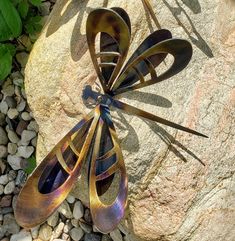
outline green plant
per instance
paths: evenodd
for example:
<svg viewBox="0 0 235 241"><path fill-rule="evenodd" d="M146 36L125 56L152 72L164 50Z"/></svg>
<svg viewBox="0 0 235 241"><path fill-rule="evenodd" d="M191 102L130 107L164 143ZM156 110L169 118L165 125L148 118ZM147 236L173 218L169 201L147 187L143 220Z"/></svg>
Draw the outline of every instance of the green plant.
<svg viewBox="0 0 235 241"><path fill-rule="evenodd" d="M41 30L42 27L40 23L41 17L38 13L38 8L43 0L0 0L0 85L3 81L10 73L12 68L12 60L16 53L14 45L14 39L18 37L23 33L28 34L26 35L32 36Z"/></svg>
<svg viewBox="0 0 235 241"><path fill-rule="evenodd" d="M24 170L27 174L31 174L36 167L36 157L35 156L31 156L31 157L27 159L27 166L28 167L24 168Z"/></svg>

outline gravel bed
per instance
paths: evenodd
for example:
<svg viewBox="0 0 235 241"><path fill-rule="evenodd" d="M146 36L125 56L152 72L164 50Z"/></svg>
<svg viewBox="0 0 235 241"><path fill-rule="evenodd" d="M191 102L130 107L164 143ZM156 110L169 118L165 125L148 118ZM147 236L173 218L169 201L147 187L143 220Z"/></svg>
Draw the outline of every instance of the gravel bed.
<svg viewBox="0 0 235 241"><path fill-rule="evenodd" d="M24 50L16 54L16 67L11 74L0 88L0 241L43 241L50 240L59 241L63 240L86 241L117 241L128 240L125 231L117 229L109 234L102 234L97 231L92 222L89 209L83 206L81 201L70 195L67 198L61 206L45 223L30 230L22 229L17 223L14 217L14 208L17 196L26 180L27 176L26 170L29 164L29 158L35 155L35 151L39 129L28 104L24 89L24 69L27 62L30 50L33 44L27 35L19 36L20 43L18 49ZM41 14L46 20L56 0L44 1L40 8Z"/></svg>

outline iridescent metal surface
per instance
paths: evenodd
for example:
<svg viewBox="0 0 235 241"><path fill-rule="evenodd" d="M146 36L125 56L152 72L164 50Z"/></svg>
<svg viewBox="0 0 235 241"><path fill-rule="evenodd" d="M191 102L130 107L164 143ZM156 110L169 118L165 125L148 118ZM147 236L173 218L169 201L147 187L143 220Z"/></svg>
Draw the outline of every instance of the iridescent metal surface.
<svg viewBox="0 0 235 241"><path fill-rule="evenodd" d="M94 100L96 107L63 138L53 149L30 176L20 193L16 204L15 215L18 223L25 228L31 228L45 221L59 206L67 196L79 176L82 163L88 162L88 174L90 208L93 221L96 227L103 233L107 233L115 229L123 217L127 199L127 175L117 135L110 114L109 106L121 109L127 112L186 132L205 137L205 135L129 105L116 99L117 94L151 85L167 79L177 74L187 66L192 56L192 48L190 43L185 40L172 38L170 31L163 29L158 30L149 35L137 49L124 66L123 65L126 58L130 42L131 26L128 15L122 8L99 8L90 13L87 20L87 40L92 60L103 90L102 94L94 92L90 88L86 88L85 96ZM109 189L115 177L118 177L118 189L114 200L110 203L105 203L102 197ZM165 59L168 54L174 57L173 65L162 74L158 74L156 69ZM100 41L98 49L95 44L98 36ZM149 9L149 1L143 0Z"/></svg>

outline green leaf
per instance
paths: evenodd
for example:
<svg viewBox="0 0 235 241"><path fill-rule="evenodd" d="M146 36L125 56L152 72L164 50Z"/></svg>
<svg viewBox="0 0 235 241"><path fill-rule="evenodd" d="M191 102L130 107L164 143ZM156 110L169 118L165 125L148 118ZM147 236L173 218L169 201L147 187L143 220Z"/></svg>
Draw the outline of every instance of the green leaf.
<svg viewBox="0 0 235 241"><path fill-rule="evenodd" d="M10 74L12 66L12 56L10 51L9 50L9 46L7 46L4 44L0 44L0 84L2 84L2 83L6 77Z"/></svg>
<svg viewBox="0 0 235 241"><path fill-rule="evenodd" d="M36 160L35 156L31 156L31 157L27 159L28 163L27 167L23 170L28 174L31 174L36 167Z"/></svg>
<svg viewBox="0 0 235 241"><path fill-rule="evenodd" d="M43 0L29 0L31 4L37 7L41 5L42 1Z"/></svg>
<svg viewBox="0 0 235 241"><path fill-rule="evenodd" d="M28 13L29 9L29 5L27 1L28 0L23 0L23 1L19 3L18 8L18 12L19 10L20 16L24 19L25 19Z"/></svg>
<svg viewBox="0 0 235 241"><path fill-rule="evenodd" d="M10 39L11 37L12 39L12 33L6 22L1 13L0 11L0 41L5 41Z"/></svg>
<svg viewBox="0 0 235 241"><path fill-rule="evenodd" d="M15 56L16 52L16 47L12 44L4 44L8 52L10 53L12 57Z"/></svg>
<svg viewBox="0 0 235 241"><path fill-rule="evenodd" d="M5 21L11 32L13 37L17 37L21 34L22 28L22 23L19 14L14 6L11 2L10 0L0 0L0 12L2 15ZM0 24L5 24L3 23L5 22L1 23Z"/></svg>

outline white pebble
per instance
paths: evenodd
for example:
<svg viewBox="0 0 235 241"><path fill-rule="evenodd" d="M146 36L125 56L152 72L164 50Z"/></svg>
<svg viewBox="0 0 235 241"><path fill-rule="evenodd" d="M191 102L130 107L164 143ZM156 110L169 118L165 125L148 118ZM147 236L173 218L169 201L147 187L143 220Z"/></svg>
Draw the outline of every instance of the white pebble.
<svg viewBox="0 0 235 241"><path fill-rule="evenodd" d="M4 194L9 194L13 193L13 192L15 188L15 183L16 182L12 181L10 182L5 186L4 190Z"/></svg>
<svg viewBox="0 0 235 241"><path fill-rule="evenodd" d="M17 170L21 169L21 164L22 158L15 155L8 155L7 160L9 164L12 168L13 170Z"/></svg>
<svg viewBox="0 0 235 241"><path fill-rule="evenodd" d="M17 145L14 143L8 143L8 153L12 155L16 153L17 151Z"/></svg>
<svg viewBox="0 0 235 241"><path fill-rule="evenodd" d="M9 182L9 179L7 174L3 175L1 175L0 178L0 184L5 185Z"/></svg>
<svg viewBox="0 0 235 241"><path fill-rule="evenodd" d="M19 146L18 149L18 151L16 155L24 158L29 158L32 154L34 151L34 147L32 146Z"/></svg>
<svg viewBox="0 0 235 241"><path fill-rule="evenodd" d="M70 230L70 234L71 238L75 241L77 241L81 240L84 234L83 230L80 228L74 228Z"/></svg>
<svg viewBox="0 0 235 241"><path fill-rule="evenodd" d="M81 202L79 201L77 201L74 206L73 212L73 216L74 218L79 220L79 219L83 217L84 212L84 208Z"/></svg>
<svg viewBox="0 0 235 241"><path fill-rule="evenodd" d="M68 195L66 199L68 203L73 204L75 201L75 197L71 195Z"/></svg>
<svg viewBox="0 0 235 241"><path fill-rule="evenodd" d="M25 130L22 132L21 141L23 143L27 143L31 140L36 136L36 132L27 130Z"/></svg>
<svg viewBox="0 0 235 241"><path fill-rule="evenodd" d="M24 112L21 114L21 118L26 121L28 121L32 119L29 113L28 112Z"/></svg>
<svg viewBox="0 0 235 241"><path fill-rule="evenodd" d="M8 137L11 142L16 144L17 143L21 140L20 139L14 131L10 130L8 132Z"/></svg>
<svg viewBox="0 0 235 241"><path fill-rule="evenodd" d="M29 232L25 230L21 230L19 233L15 234L12 235L10 239L10 241L32 241L32 238L30 232Z"/></svg>
<svg viewBox="0 0 235 241"><path fill-rule="evenodd" d="M14 108L10 108L7 113L7 114L10 119L13 119L17 118L19 114L18 110Z"/></svg>

